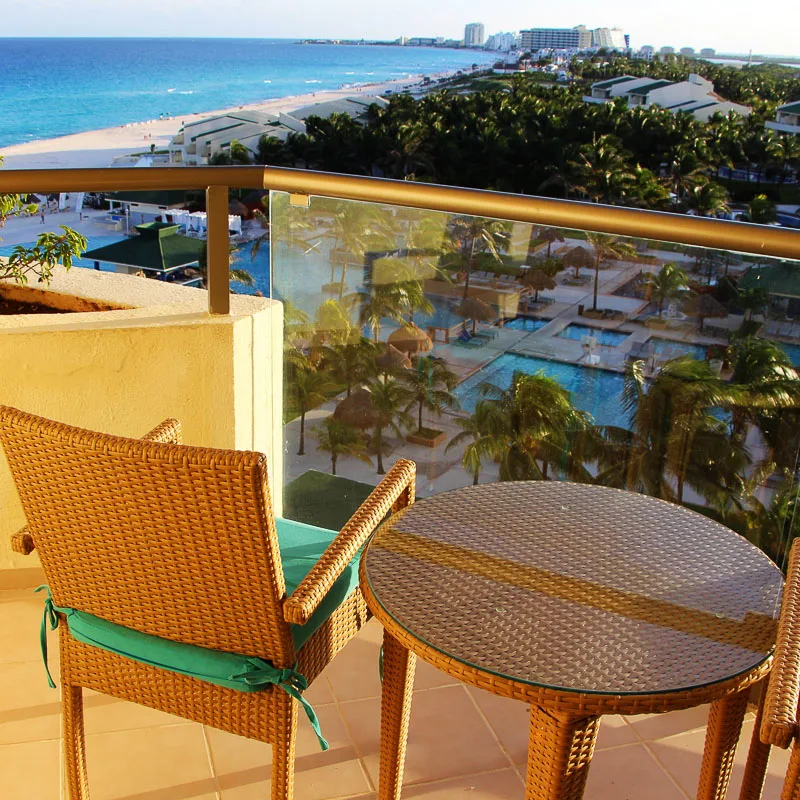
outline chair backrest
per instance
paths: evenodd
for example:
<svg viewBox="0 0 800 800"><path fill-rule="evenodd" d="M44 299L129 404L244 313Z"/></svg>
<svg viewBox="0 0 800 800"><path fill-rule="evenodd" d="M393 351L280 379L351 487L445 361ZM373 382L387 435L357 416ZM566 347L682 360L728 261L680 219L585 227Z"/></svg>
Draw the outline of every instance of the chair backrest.
<svg viewBox="0 0 800 800"><path fill-rule="evenodd" d="M268 487L265 456L259 453L210 449L143 441L87 431L0 406L0 438L56 605L75 608L143 632L186 643L263 658L280 667L290 666L295 658L289 625L284 620L282 610L285 587Z"/></svg>

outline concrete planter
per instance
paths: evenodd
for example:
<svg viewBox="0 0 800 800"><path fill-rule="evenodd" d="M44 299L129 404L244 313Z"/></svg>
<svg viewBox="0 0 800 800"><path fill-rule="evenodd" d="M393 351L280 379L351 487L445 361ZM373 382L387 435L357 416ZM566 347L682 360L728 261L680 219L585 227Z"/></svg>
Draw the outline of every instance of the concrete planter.
<svg viewBox="0 0 800 800"><path fill-rule="evenodd" d="M430 448L434 448L445 441L446 437L446 433L438 430L424 428L414 433L409 433L406 438L409 443L422 445Z"/></svg>

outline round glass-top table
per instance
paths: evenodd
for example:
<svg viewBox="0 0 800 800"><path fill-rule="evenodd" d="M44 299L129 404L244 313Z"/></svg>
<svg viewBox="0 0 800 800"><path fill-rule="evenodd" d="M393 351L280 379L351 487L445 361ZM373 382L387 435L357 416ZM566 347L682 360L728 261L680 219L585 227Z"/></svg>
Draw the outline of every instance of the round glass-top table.
<svg viewBox="0 0 800 800"><path fill-rule="evenodd" d="M774 642L783 580L780 571L765 555L729 529L690 510L643 495L588 485L544 481L490 484L451 491L412 505L383 523L371 540L361 561L361 585L369 608L385 627L380 799L399 797L415 654L463 681L531 704L531 732L527 781L529 798L581 798L601 714L656 713L712 702L699 799L723 797L746 706L748 687L766 674Z"/></svg>

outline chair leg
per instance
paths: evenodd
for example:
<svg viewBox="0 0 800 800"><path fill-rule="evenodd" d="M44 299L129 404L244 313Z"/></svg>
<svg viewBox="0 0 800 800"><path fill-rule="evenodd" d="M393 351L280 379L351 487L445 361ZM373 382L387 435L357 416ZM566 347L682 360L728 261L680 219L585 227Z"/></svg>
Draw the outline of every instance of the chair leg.
<svg viewBox="0 0 800 800"><path fill-rule="evenodd" d="M277 689L272 689L276 692L275 731L275 736L273 740L272 787L271 794L272 800L293 800L294 790L295 756L296 734L298 715L298 703L289 695Z"/></svg>
<svg viewBox="0 0 800 800"><path fill-rule="evenodd" d="M63 741L65 760L66 779L69 800L89 800L88 780L86 767L84 725L82 691L82 687L69 685L62 681L61 692L62 701Z"/></svg>
<svg viewBox="0 0 800 800"><path fill-rule="evenodd" d="M723 800L726 796L736 750L747 705L749 693L749 688L721 698L711 704L697 796L697 800Z"/></svg>
<svg viewBox="0 0 800 800"><path fill-rule="evenodd" d="M416 660L416 655L404 647L385 630L383 642L383 678L381 708L380 758L378 800L399 800L402 784Z"/></svg>
<svg viewBox="0 0 800 800"><path fill-rule="evenodd" d="M766 695L768 677L762 681L759 703L741 787L739 800L760 800L762 794L765 777L770 755L771 746L762 742L760 738L760 730Z"/></svg>

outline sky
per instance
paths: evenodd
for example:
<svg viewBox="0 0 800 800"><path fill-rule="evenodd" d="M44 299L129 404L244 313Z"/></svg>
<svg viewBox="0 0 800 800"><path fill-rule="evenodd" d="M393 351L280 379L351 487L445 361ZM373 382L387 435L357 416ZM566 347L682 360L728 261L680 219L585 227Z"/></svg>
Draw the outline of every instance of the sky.
<svg viewBox="0 0 800 800"><path fill-rule="evenodd" d="M639 0L573 0L567 3L542 4L537 10L529 0L464 0L435 3L430 0L403 0L402 4L368 0L301 0L294 2L259 0L137 0L133 3L116 3L111 0L0 0L0 36L148 36L395 39L400 36L441 36L461 39L465 22L484 22L487 34L533 27L619 27L631 35L632 46L714 47L718 52L800 55L800 39L797 35L798 6L795 0L769 0L767 14L758 13L750 0L709 1L673 0L664 4Z"/></svg>

